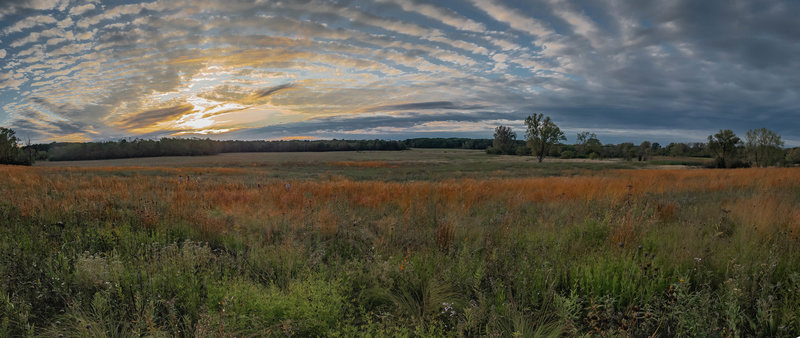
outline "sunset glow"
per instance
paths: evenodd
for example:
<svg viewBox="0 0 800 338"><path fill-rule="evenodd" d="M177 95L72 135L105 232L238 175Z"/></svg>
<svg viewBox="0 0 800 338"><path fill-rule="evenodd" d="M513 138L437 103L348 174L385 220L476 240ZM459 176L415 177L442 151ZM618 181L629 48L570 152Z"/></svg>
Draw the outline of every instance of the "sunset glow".
<svg viewBox="0 0 800 338"><path fill-rule="evenodd" d="M591 130L604 141L700 141L722 127L740 131L763 126L782 134L787 145L799 145L800 87L797 74L800 64L798 2L788 1L703 2L678 0L641 5L635 2L556 0L521 2L502 0L440 1L403 0L341 1L147 1L41 0L2 2L0 14L0 123L35 141L104 140L131 137L198 136L225 139L276 139L299 136L395 139L420 136L491 137L493 127L503 123L522 133L524 117L534 112L549 114L572 139L577 131Z"/></svg>

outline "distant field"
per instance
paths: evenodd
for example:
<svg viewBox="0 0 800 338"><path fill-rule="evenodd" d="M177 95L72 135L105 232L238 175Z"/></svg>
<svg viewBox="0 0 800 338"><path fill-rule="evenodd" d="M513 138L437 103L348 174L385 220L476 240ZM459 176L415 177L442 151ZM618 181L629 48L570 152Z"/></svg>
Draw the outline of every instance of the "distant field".
<svg viewBox="0 0 800 338"><path fill-rule="evenodd" d="M552 160L539 164L532 157L494 156L470 150L413 150L400 152L273 153L46 163L32 167L0 167L0 251L0 336L393 336L794 336L800 328L800 168L710 170L665 164L659 159L646 163L618 161Z"/></svg>
<svg viewBox="0 0 800 338"><path fill-rule="evenodd" d="M606 160L571 159L548 159L543 163L538 163L532 156L501 156L489 155L480 150L444 149L413 149L405 151L324 152L248 153L228 153L211 156L179 157L162 157L83 161L38 162L36 166L50 168L79 167L85 168L106 167L150 168L157 167L180 168L236 168L260 170L260 175L285 178L327 178L331 176L340 176L353 179L406 180L417 180L459 178L514 177L569 175L581 172L608 169L627 169L651 167L684 168L683 162L668 167L662 160L651 162L623 161L618 159Z"/></svg>

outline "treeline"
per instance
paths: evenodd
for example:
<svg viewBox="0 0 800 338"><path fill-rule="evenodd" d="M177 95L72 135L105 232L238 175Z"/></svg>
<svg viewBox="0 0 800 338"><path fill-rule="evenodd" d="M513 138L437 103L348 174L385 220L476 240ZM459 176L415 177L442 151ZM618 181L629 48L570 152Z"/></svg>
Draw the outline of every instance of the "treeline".
<svg viewBox="0 0 800 338"><path fill-rule="evenodd" d="M402 141L372 140L298 140L276 141L220 141L204 139L163 138L159 140L139 139L101 142L29 144L21 148L13 130L0 127L0 164L31 164L37 160L65 161L70 160L91 160L167 156L191 156L238 152L318 152L337 151L404 150L410 148L484 149L491 154L535 155L568 159L575 158L603 159L610 158L645 161L654 156L712 158L711 166L728 168L755 166L792 165L800 164L800 148L784 149L780 136L764 128L750 130L743 141L729 130L723 130L709 137L707 143L673 143L663 146L657 142L602 144L595 134L587 132L577 133L577 144L560 143L564 138L557 126L548 120L538 121L531 119L531 126L545 126L555 131L555 137L546 142L535 138L517 141L516 134L510 128L502 126L496 127L494 139L448 138L413 138Z"/></svg>
<svg viewBox="0 0 800 338"><path fill-rule="evenodd" d="M35 160L33 151L21 148L18 146L19 140L16 136L14 131L8 128L0 127L0 164L32 165Z"/></svg>
<svg viewBox="0 0 800 338"><path fill-rule="evenodd" d="M582 132L577 134L577 144L564 144L555 139L550 140L551 147L545 152L546 156L566 159L577 158L588 158L593 159L616 158L631 160L647 161L651 156L693 157L714 159L708 163L708 167L725 168L783 166L800 164L800 147L790 148L783 148L784 144L779 134L765 128L748 130L743 141L730 130L721 130L717 133L708 137L708 142L680 143L670 143L664 147L657 142L645 141L637 145L630 142L616 144L602 144L594 133ZM537 143L529 137L524 141L516 139L516 134L507 126L498 126L495 130L493 142L487 149L488 154L531 155ZM528 136L532 133L529 127Z"/></svg>
<svg viewBox="0 0 800 338"><path fill-rule="evenodd" d="M563 144L556 145L551 151L550 156L565 158L589 158L593 159L614 158L621 158L627 160L640 160L645 161L654 156L690 157L707 158L712 157L708 151L705 143L670 143L664 146L657 142L644 141L638 145L630 142L615 144L593 144L589 143Z"/></svg>
<svg viewBox="0 0 800 338"><path fill-rule="evenodd" d="M52 161L85 160L94 160L145 157L172 156L187 156L210 155L235 152L316 152L339 151L386 150L404 150L408 148L403 141L372 140L299 140L275 141L220 141L205 139L163 138L159 140L144 140L140 139L100 142L74 143L55 143L33 146L40 159L48 159Z"/></svg>
<svg viewBox="0 0 800 338"><path fill-rule="evenodd" d="M549 127L556 132L549 142L551 146L547 147L544 156L566 159L579 158L601 159L608 158L621 158L627 160L635 159L645 161L652 156L701 157L710 157L705 143L671 143L665 147L656 142L645 141L638 145L630 142L615 144L603 144L594 133L582 132L577 134L577 143L573 144L560 143L564 134L551 122ZM533 154L532 147L543 142L539 140L534 143L534 139L516 140L516 134L511 128L504 126L498 126L495 130L493 142L491 146L487 148L487 153L492 154L520 155L524 156Z"/></svg>
<svg viewBox="0 0 800 338"><path fill-rule="evenodd" d="M410 139L405 139L404 144L410 148L437 148L460 149L478 149L483 150L492 145L493 141L492 139L453 138L414 138Z"/></svg>

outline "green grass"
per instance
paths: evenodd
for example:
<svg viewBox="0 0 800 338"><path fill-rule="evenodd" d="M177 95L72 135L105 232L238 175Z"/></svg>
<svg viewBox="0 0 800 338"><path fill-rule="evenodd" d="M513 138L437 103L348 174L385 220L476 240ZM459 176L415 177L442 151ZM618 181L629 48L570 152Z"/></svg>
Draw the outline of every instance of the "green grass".
<svg viewBox="0 0 800 338"><path fill-rule="evenodd" d="M191 202L191 191L215 188L220 192L254 189L256 182L271 184L317 182L333 176L384 182L417 180L437 182L453 178L625 175L607 169L648 167L646 163L569 161L538 163L527 157L490 156L474 151L411 150L407 152L375 153L231 154L191 159L184 165L172 158L147 159L124 168L126 161L63 163L57 165L122 166L114 169L58 170L37 167L36 175L0 178L0 190L14 194L0 205L0 325L0 336L542 336L791 336L800 332L800 258L798 235L789 233L798 219L780 216L800 206L800 185L793 179L780 186L723 187L699 191L651 192L625 198L563 199L508 204L505 199L488 199L462 210L435 194L416 197L406 210L393 203L371 208L335 194L321 202L308 191L296 216L286 214L252 215L237 211L238 199L229 206ZM770 195L782 202L771 226L749 224L747 214L769 208ZM107 197L99 203L80 193L91 184L108 184ZM345 167L328 164L335 161L388 161L396 167ZM202 184L179 186L172 178L187 172L202 177ZM156 178L172 183L145 189L139 186ZM674 211L664 212L663 205L675 205ZM50 207L38 209L30 207L37 202ZM247 170L214 171L219 167Z"/></svg>
<svg viewBox="0 0 800 338"><path fill-rule="evenodd" d="M254 153L229 153L210 156L180 157L162 157L107 160L79 161L39 162L37 166L51 168L77 167L82 168L115 167L120 168L104 175L164 175L163 167L184 168L195 168L198 175L204 175L203 168L225 168L255 170L263 177L285 179L326 179L342 177L355 180L374 180L397 181L431 180L495 177L563 176L610 169L626 169L643 168L654 165L664 165L669 163L625 161L621 160L548 159L541 164L532 156L488 155L481 150L441 149L413 149L405 151L340 152ZM335 162L360 162L365 161L385 163L386 167L349 167ZM135 167L129 170L121 169L125 167Z"/></svg>

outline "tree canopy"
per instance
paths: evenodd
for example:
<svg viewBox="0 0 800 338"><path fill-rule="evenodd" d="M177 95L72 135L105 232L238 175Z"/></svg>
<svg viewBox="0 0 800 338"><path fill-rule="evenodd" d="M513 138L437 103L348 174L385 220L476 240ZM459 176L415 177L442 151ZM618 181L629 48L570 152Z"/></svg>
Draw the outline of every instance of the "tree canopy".
<svg viewBox="0 0 800 338"><path fill-rule="evenodd" d="M580 156L589 156L592 154L597 154L593 156L602 156L602 144L597 137L595 133L585 131L577 134L577 144L576 142L577 154Z"/></svg>
<svg viewBox="0 0 800 338"><path fill-rule="evenodd" d="M748 130L745 136L745 147L749 158L754 165L761 167L773 165L782 160L783 154L782 148L784 144L779 135L772 131L765 128Z"/></svg>
<svg viewBox="0 0 800 338"><path fill-rule="evenodd" d="M32 158L27 157L18 145L19 139L17 138L14 130L8 128L0 127L0 164L19 164L28 165L32 164Z"/></svg>
<svg viewBox="0 0 800 338"><path fill-rule="evenodd" d="M735 162L736 151L737 146L741 145L741 139L735 135L733 131L729 129L721 130L717 133L708 137L708 147L709 151L716 156L717 166L723 168L729 168L733 166Z"/></svg>
<svg viewBox="0 0 800 338"><path fill-rule="evenodd" d="M505 154L515 154L516 142L516 133L509 127L501 125L495 128L494 137L491 151L496 153Z"/></svg>
<svg viewBox="0 0 800 338"><path fill-rule="evenodd" d="M543 157L547 155L552 145L562 140L567 140L564 134L560 129L551 119L549 116L545 116L541 113L528 116L525 121L527 126L526 139L529 147L533 154L537 156L539 162L543 162Z"/></svg>

